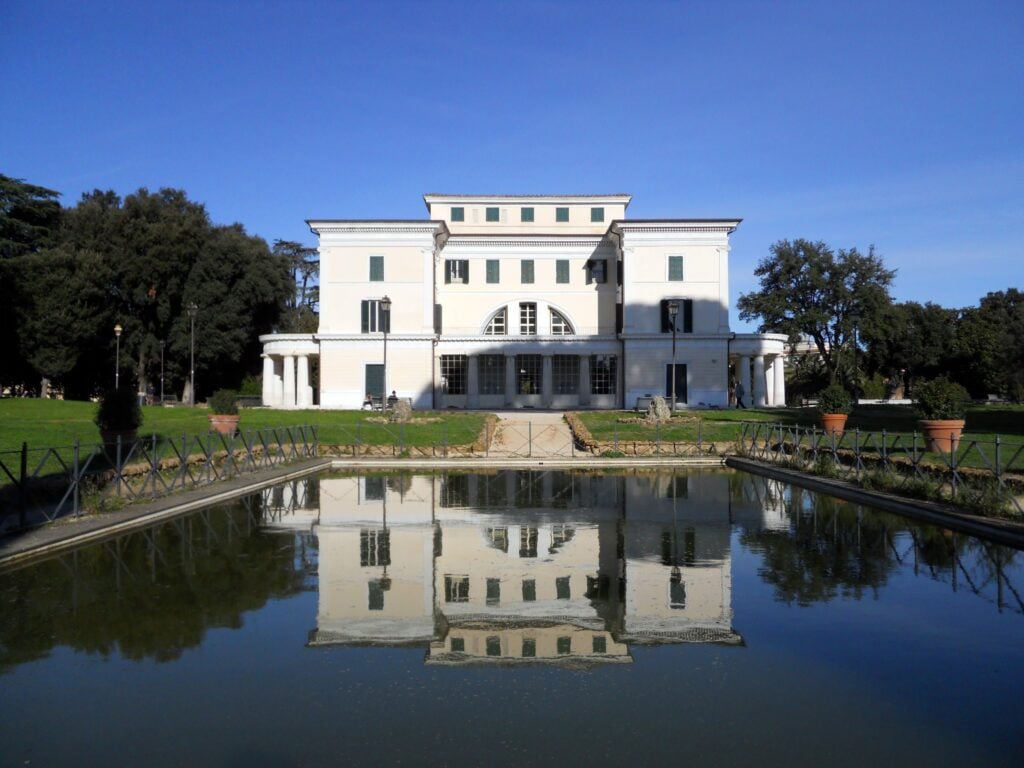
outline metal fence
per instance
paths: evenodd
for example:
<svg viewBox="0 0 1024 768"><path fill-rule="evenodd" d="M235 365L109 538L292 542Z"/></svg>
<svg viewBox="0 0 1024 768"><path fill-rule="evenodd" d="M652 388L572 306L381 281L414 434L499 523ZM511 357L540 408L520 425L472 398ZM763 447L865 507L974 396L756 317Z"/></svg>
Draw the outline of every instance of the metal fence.
<svg viewBox="0 0 1024 768"><path fill-rule="evenodd" d="M314 425L241 432L231 437L212 432L204 435L167 439L154 435L133 441L121 440L105 445L83 445L78 441L70 446L31 449L26 443L19 451L0 452L0 530L23 528L69 516L78 516L88 508L107 506L115 499L127 501L158 497L180 490L199 487L247 473L318 455L318 432Z"/></svg>
<svg viewBox="0 0 1024 768"><path fill-rule="evenodd" d="M758 422L743 422L737 444L737 452L750 458L784 464L801 469L811 469L864 482L883 473L892 478L896 492L910 490L918 482L934 483L937 493L956 500L966 491L976 492L980 489L993 494L1005 507L1019 515L1024 514L1024 443L1007 442L997 435L991 440L962 436L955 450L948 452L928 452L924 438L917 433L913 434L848 430L838 435L814 427Z"/></svg>

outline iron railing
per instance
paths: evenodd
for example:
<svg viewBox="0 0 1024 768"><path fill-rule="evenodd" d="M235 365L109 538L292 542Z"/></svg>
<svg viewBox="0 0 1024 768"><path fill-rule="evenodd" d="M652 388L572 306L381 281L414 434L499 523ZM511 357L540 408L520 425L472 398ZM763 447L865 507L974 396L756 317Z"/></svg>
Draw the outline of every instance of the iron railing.
<svg viewBox="0 0 1024 768"><path fill-rule="evenodd" d="M966 489L976 489L987 485L1006 506L1020 516L1024 513L1024 443L1008 443L997 435L992 440L973 438L967 435L952 440L956 448L950 452L934 452L926 450L926 442L920 434L847 430L838 435L815 427L757 422L742 422L736 450L740 455L759 460L785 464L794 468L823 470L831 474L860 481L868 473L884 472L893 478L897 493L920 480L936 483L938 492L954 500Z"/></svg>
<svg viewBox="0 0 1024 768"><path fill-rule="evenodd" d="M31 449L24 442L20 451L0 452L0 531L31 526L69 516L77 516L90 507L108 505L113 498L129 502L145 498L156 498L176 491L194 488L300 459L316 457L319 451L318 432L314 425L240 432L232 437L212 432L205 435L184 435L179 439L166 439L153 435L133 441L118 440L108 445L83 445L79 440L70 446Z"/></svg>

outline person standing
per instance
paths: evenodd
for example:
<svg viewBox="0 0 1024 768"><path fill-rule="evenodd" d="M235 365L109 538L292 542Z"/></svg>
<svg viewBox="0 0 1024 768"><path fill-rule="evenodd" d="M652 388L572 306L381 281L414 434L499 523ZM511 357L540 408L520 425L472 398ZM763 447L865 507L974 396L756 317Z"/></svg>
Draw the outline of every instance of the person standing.
<svg viewBox="0 0 1024 768"><path fill-rule="evenodd" d="M745 389L743 386L742 382L738 382L735 389L736 403L737 408L745 409L746 407L743 401L746 394Z"/></svg>

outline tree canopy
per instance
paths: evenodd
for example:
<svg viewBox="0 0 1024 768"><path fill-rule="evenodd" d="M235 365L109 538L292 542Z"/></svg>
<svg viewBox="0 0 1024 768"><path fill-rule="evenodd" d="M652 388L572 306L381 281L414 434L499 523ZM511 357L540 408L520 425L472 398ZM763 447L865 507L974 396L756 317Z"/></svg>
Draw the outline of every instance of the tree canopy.
<svg viewBox="0 0 1024 768"><path fill-rule="evenodd" d="M760 262L754 274L760 278L761 290L741 295L737 304L742 320L761 320L759 331L785 333L794 341L803 336L810 338L815 344L831 380L852 379L854 332L870 323L892 302L888 291L896 271L887 269L872 247L863 255L856 248L834 251L824 243L798 239L793 241L781 240L771 246L771 255Z"/></svg>

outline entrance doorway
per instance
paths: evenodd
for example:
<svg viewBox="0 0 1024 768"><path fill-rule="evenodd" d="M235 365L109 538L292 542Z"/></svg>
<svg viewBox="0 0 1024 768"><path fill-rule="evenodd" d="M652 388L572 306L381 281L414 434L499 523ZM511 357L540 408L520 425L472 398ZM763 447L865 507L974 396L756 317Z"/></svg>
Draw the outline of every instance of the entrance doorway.
<svg viewBox="0 0 1024 768"><path fill-rule="evenodd" d="M675 388L677 404L681 404L685 405L688 402L687 397L687 368L686 364L675 364ZM665 399L671 406L673 365L668 363L665 367Z"/></svg>

